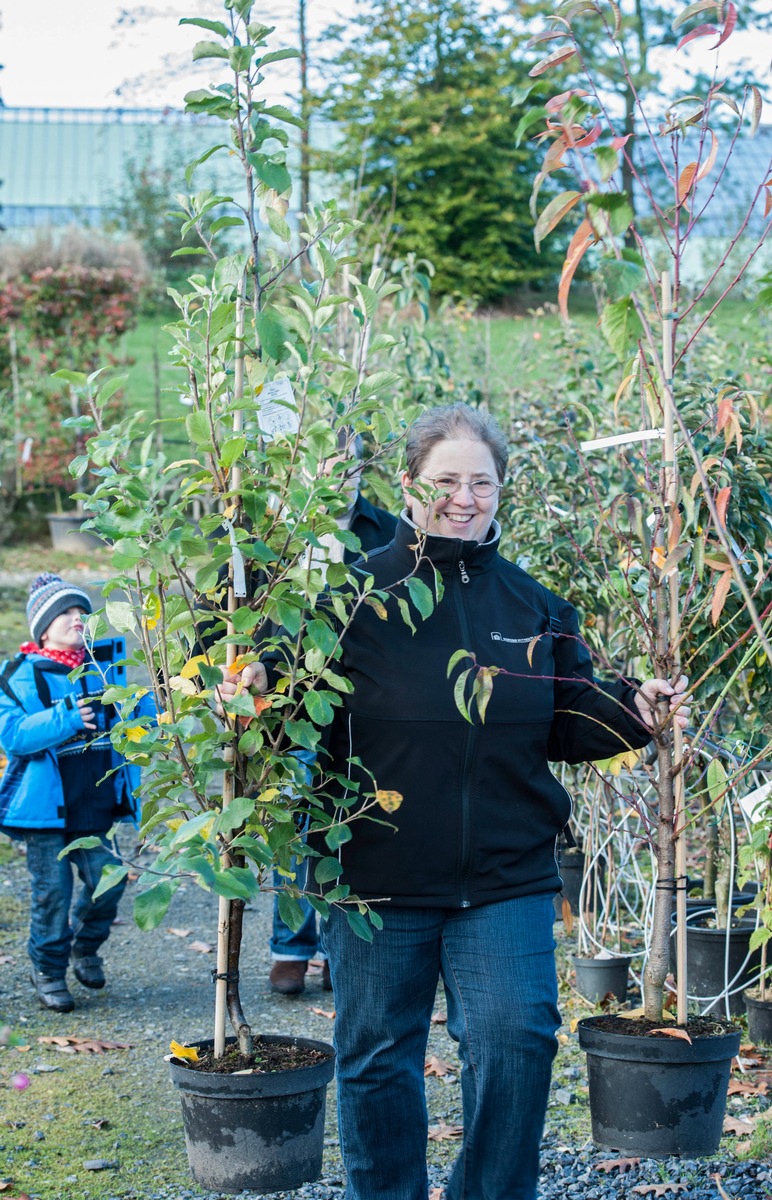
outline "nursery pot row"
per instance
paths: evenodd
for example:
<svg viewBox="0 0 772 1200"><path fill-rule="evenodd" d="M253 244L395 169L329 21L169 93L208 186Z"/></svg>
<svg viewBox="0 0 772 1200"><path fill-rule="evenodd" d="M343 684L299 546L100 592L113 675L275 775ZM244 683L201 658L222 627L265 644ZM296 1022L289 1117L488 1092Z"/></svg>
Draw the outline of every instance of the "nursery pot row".
<svg viewBox="0 0 772 1200"><path fill-rule="evenodd" d="M758 971L760 963L759 950L749 956L749 942L756 924L751 917L736 921L728 930L711 927L709 923L712 914L704 910L691 913L687 918L686 957L689 994L697 997L702 1013L724 1013L726 1004L721 996L729 983L733 991L729 998L729 1013L734 1016L744 1012L742 988L749 984ZM674 939L671 939L671 970L676 971Z"/></svg>

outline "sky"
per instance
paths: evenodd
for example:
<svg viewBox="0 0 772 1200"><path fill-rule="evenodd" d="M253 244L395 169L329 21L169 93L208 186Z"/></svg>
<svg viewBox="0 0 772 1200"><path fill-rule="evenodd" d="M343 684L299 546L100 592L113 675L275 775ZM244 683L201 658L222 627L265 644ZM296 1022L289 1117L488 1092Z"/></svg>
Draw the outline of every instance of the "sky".
<svg viewBox="0 0 772 1200"><path fill-rule="evenodd" d="M221 16L221 0L0 0L0 95L7 106L99 108L106 107L182 107L182 97L189 88L217 79L216 62L192 72L190 64L193 43L207 35L192 27L179 27L180 16ZM753 60L760 83L772 86L769 68L772 57L772 36L743 32L734 34L722 51L722 72L726 73L739 55ZM255 17L277 26L276 44L296 45L297 0L265 0L255 6ZM309 35L312 39L329 24L347 18L355 11L358 0L307 0ZM298 66L293 61L272 68L271 76L278 89L294 86ZM716 58L698 41L685 50L690 63L710 71ZM772 116L772 103L764 114L765 124ZM772 0L760 0L766 9L772 8Z"/></svg>

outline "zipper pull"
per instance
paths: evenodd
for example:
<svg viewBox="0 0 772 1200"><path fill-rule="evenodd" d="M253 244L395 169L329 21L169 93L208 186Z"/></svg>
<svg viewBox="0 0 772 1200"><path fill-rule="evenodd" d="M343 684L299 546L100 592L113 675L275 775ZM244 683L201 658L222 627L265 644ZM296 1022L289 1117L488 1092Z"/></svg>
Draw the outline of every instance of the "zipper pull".
<svg viewBox="0 0 772 1200"><path fill-rule="evenodd" d="M464 561L460 559L458 564L460 572L462 582L466 585L469 581L469 576L466 570Z"/></svg>

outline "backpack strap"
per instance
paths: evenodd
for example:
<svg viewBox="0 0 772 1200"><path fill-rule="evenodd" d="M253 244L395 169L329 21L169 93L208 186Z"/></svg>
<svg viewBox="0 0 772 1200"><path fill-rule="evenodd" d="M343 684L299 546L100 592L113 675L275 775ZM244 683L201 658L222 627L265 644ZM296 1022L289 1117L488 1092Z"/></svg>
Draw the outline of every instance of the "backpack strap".
<svg viewBox="0 0 772 1200"><path fill-rule="evenodd" d="M10 686L10 680L14 674L24 662L27 657L23 654L19 653L13 659L6 661L0 675L0 688L20 709L24 707L18 697Z"/></svg>
<svg viewBox="0 0 772 1200"><path fill-rule="evenodd" d="M548 611L550 632L551 636L558 638L562 635L562 621L558 613L557 599L552 592L542 585L542 588L546 599Z"/></svg>

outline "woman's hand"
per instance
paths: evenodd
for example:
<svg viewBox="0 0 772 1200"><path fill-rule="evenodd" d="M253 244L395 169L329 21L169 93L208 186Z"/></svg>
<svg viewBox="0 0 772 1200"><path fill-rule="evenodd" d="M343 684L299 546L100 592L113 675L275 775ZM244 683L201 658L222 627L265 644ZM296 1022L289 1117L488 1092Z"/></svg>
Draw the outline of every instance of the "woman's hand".
<svg viewBox="0 0 772 1200"><path fill-rule="evenodd" d="M223 668L223 680L216 690L217 698L216 710L220 716L224 715L223 703L237 695L250 690L262 694L268 690L268 681L266 669L261 662L248 663L240 672L232 672L227 668Z"/></svg>
<svg viewBox="0 0 772 1200"><path fill-rule="evenodd" d="M669 712L677 710L675 718L682 729L689 723L691 712L691 701L683 699L688 685L688 678L682 674L674 684L661 679L649 679L643 682L635 696L635 701L639 714L648 728L654 729L657 722L656 713L657 703L663 699L669 699Z"/></svg>

